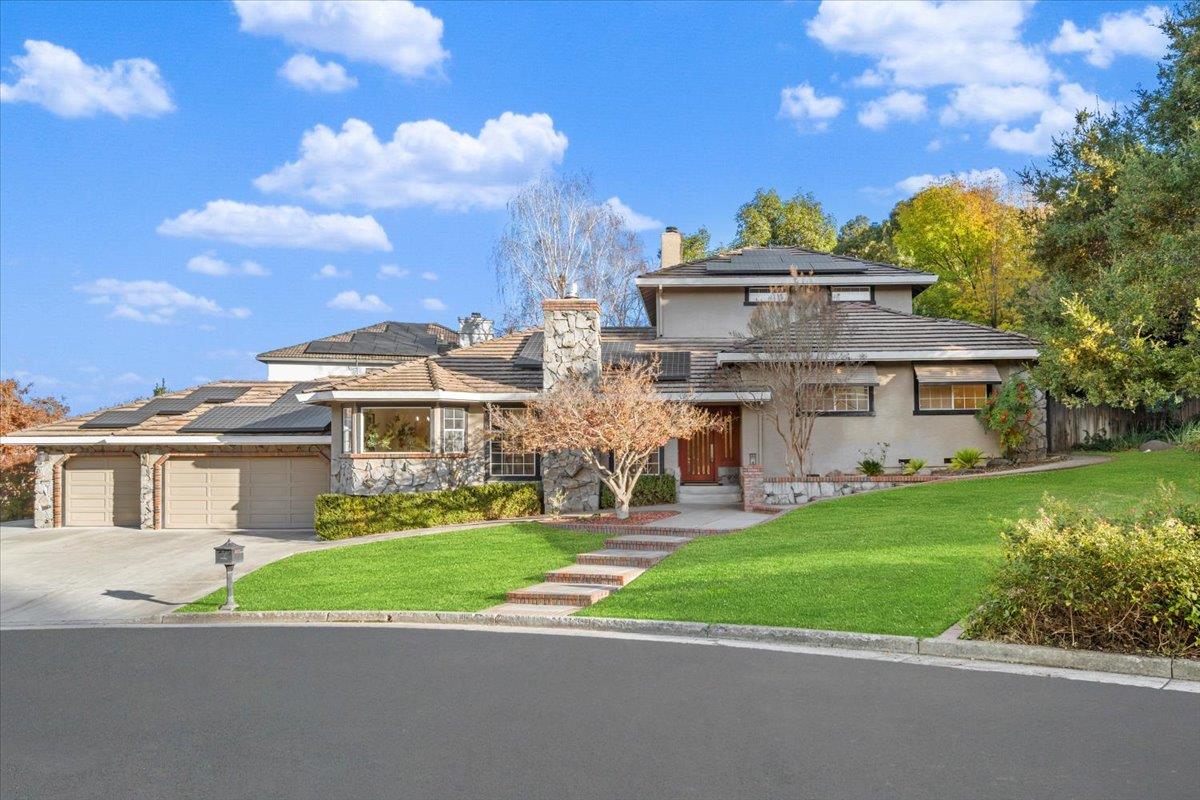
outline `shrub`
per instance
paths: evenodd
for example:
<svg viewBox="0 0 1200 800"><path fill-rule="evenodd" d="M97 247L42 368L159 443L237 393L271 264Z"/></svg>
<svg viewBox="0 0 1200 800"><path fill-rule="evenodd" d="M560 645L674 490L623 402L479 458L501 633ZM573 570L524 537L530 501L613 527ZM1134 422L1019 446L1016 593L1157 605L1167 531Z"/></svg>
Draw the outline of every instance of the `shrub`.
<svg viewBox="0 0 1200 800"><path fill-rule="evenodd" d="M640 476L634 489L630 503L631 507L638 506L675 503L677 499L677 487L675 477L669 473L659 475L644 475ZM600 508L613 508L615 504L615 499L610 489L602 483L600 490Z"/></svg>
<svg viewBox="0 0 1200 800"><path fill-rule="evenodd" d="M867 457L860 460L857 464L858 471L867 476L876 476L884 474L884 465L874 458Z"/></svg>
<svg viewBox="0 0 1200 800"><path fill-rule="evenodd" d="M1200 506L1180 504L1165 492L1156 503L1124 517L1105 517L1048 498L1036 517L1011 523L1004 533L1005 560L980 607L967 619L966 636L1029 644L1172 656L1200 656L1200 511Z"/></svg>
<svg viewBox="0 0 1200 800"><path fill-rule="evenodd" d="M917 475L926 465L926 460L919 458L910 458L906 463L903 470L903 475Z"/></svg>
<svg viewBox="0 0 1200 800"><path fill-rule="evenodd" d="M982 450L975 448L962 448L954 454L949 465L951 469L957 471L977 468L982 465L985 456Z"/></svg>
<svg viewBox="0 0 1200 800"><path fill-rule="evenodd" d="M538 485L534 483L494 483L433 492L395 493L370 496L333 494L322 494L316 499L315 530L320 539L334 540L386 532L469 522L506 519L541 514L541 504Z"/></svg>
<svg viewBox="0 0 1200 800"><path fill-rule="evenodd" d="M1191 452L1200 453L1200 419L1196 419L1184 424L1178 431L1171 436L1170 441Z"/></svg>
<svg viewBox="0 0 1200 800"><path fill-rule="evenodd" d="M1034 393L1026 379L1020 376L1011 376L985 402L975 416L988 429L998 433L1000 444L1005 454L1014 459L1020 455L1021 446L1027 441L1034 429L1035 403Z"/></svg>

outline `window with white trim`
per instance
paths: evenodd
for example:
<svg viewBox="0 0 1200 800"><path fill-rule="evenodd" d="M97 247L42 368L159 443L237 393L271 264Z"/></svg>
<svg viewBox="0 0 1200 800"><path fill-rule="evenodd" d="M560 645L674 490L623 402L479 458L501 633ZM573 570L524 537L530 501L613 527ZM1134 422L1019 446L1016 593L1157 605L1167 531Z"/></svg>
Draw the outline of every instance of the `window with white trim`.
<svg viewBox="0 0 1200 800"><path fill-rule="evenodd" d="M643 473L647 475L658 475L662 473L662 448L657 448L648 455Z"/></svg>
<svg viewBox="0 0 1200 800"><path fill-rule="evenodd" d="M448 453L465 453L467 448L467 409L454 407L442 408L442 451Z"/></svg>
<svg viewBox="0 0 1200 800"><path fill-rule="evenodd" d="M347 405L342 408L341 421L341 448L343 453L350 453L353 448L353 409Z"/></svg>
<svg viewBox="0 0 1200 800"><path fill-rule="evenodd" d="M777 302L786 302L788 298L788 292L775 290L769 287L750 287L746 289L745 303L755 305L760 303Z"/></svg>
<svg viewBox="0 0 1200 800"><path fill-rule="evenodd" d="M984 383L966 383L942 384L920 383L918 389L918 411L974 411L983 407L988 395L988 385Z"/></svg>
<svg viewBox="0 0 1200 800"><path fill-rule="evenodd" d="M871 302L872 298L871 286L835 286L831 287L831 299L835 302Z"/></svg>
<svg viewBox="0 0 1200 800"><path fill-rule="evenodd" d="M537 454L533 452L507 452L499 439L492 439L489 443L489 474L496 478L533 478L537 476ZM506 413L504 409L498 409L491 412L493 416Z"/></svg>

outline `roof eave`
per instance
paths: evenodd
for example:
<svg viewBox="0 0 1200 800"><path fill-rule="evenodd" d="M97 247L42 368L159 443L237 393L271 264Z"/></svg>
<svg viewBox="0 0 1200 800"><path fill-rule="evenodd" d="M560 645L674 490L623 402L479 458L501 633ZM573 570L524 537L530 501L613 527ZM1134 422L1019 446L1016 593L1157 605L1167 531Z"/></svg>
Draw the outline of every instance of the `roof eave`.
<svg viewBox="0 0 1200 800"><path fill-rule="evenodd" d="M736 287L773 285L772 280L792 282L790 276L772 275L727 275L680 277L643 275L635 278L635 285L639 287L684 286ZM938 276L931 273L914 272L906 275L825 274L819 275L800 275L794 280L801 285L866 285L929 286L938 282Z"/></svg>
<svg viewBox="0 0 1200 800"><path fill-rule="evenodd" d="M866 351L841 355L839 359L875 362L928 360L937 361L996 360L1036 360L1040 356L1036 348L974 349L939 348L935 349L889 350ZM774 353L759 352L724 352L717 355L717 365L732 363L747 363L777 360Z"/></svg>

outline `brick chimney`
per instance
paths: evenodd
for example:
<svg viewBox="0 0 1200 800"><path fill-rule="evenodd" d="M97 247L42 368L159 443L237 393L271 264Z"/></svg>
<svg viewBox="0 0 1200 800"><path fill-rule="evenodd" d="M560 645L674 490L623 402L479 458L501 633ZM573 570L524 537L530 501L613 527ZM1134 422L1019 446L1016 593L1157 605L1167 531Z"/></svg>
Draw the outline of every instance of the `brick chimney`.
<svg viewBox="0 0 1200 800"><path fill-rule="evenodd" d="M543 300L543 387L548 390L559 381L573 375L583 375L594 381L598 379L601 371L601 329L599 304L596 300L569 297ZM594 513L599 507L599 477L582 453L575 451L558 451L542 454L542 483L546 513Z"/></svg>
<svg viewBox="0 0 1200 800"><path fill-rule="evenodd" d="M670 226L661 234L660 255L660 268L665 268L677 265L682 262L682 255L683 237L676 227Z"/></svg>

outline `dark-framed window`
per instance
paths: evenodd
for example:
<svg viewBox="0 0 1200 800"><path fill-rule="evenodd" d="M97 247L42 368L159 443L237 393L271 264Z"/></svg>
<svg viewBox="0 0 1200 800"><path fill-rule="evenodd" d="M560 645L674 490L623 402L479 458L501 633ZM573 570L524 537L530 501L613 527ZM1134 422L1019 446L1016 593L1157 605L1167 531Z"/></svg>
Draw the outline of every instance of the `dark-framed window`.
<svg viewBox="0 0 1200 800"><path fill-rule="evenodd" d="M362 410L363 420L363 452L432 452L432 407L367 407Z"/></svg>
<svg viewBox="0 0 1200 800"><path fill-rule="evenodd" d="M828 388L818 397L813 395L812 399L817 405L818 416L872 416L875 412L875 387L867 384L839 384Z"/></svg>
<svg viewBox="0 0 1200 800"><path fill-rule="evenodd" d="M875 285L836 285L827 287L831 302L875 302ZM744 287L744 306L754 306L768 302L786 302L786 292L775 291L771 286L755 286L753 287Z"/></svg>
<svg viewBox="0 0 1200 800"><path fill-rule="evenodd" d="M985 404L991 393L994 384L981 382L973 383L930 383L917 380L914 386L914 413L932 415L973 415Z"/></svg>
<svg viewBox="0 0 1200 800"><path fill-rule="evenodd" d="M771 286L759 286L757 287L744 287L744 305L749 306L755 306L767 302L785 302L787 299L787 291L775 291Z"/></svg>

